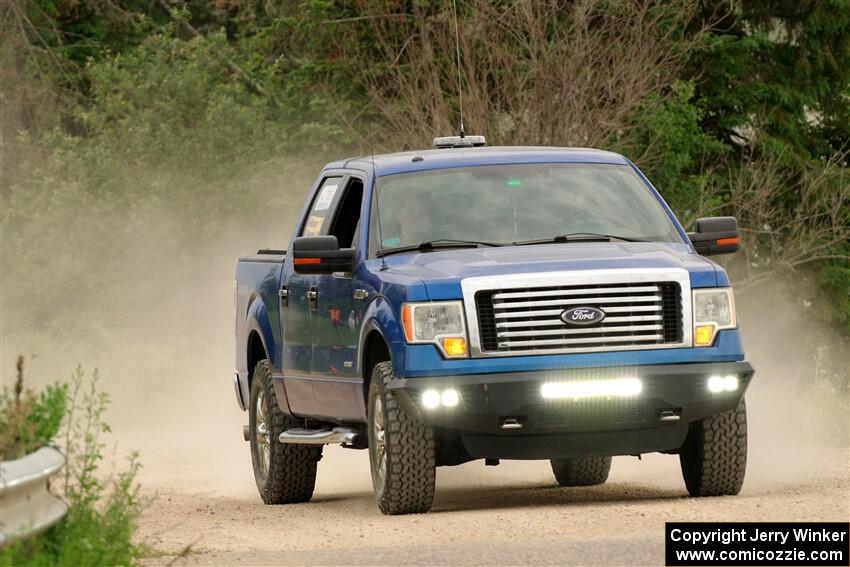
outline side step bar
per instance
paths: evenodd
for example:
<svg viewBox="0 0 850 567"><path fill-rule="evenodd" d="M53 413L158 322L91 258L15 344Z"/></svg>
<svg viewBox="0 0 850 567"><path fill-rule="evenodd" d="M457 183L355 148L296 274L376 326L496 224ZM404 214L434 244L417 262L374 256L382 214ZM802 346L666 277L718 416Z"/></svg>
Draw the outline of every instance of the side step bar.
<svg viewBox="0 0 850 567"><path fill-rule="evenodd" d="M280 443L297 444L317 445L340 444L360 448L365 446L365 440L363 434L353 429L342 427L336 427L332 429L309 429L297 428L284 431L279 437Z"/></svg>

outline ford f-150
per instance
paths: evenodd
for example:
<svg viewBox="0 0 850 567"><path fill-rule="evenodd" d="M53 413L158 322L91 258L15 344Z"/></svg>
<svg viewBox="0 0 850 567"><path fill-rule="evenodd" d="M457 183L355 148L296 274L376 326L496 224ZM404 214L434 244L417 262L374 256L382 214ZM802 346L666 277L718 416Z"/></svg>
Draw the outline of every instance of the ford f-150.
<svg viewBox="0 0 850 567"><path fill-rule="evenodd" d="M699 218L689 234L639 168L620 154L590 149L484 146L481 137L435 139L436 149L360 157L328 163L314 182L286 250L264 250L239 260L236 272L236 399L249 418L243 434L249 443L255 479L262 500L270 504L309 501L324 444L368 450L377 505L386 515L429 511L435 491L435 468L484 458L491 466L503 459L547 459L560 486L594 485L606 481L613 456L657 452L678 454L686 487L692 496L737 494L746 468L746 413L744 395L754 372L745 359L729 278L723 269L705 256L736 251L740 241L734 217Z"/></svg>

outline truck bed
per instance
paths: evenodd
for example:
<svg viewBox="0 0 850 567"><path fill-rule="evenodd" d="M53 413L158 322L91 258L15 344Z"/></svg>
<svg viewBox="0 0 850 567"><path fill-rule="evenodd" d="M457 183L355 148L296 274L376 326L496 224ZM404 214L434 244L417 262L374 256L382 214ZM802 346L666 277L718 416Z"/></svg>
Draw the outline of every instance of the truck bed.
<svg viewBox="0 0 850 567"><path fill-rule="evenodd" d="M259 249L255 255L242 257L238 259L238 263L249 263L253 262L266 263L281 263L285 260L286 254L286 250L266 249Z"/></svg>

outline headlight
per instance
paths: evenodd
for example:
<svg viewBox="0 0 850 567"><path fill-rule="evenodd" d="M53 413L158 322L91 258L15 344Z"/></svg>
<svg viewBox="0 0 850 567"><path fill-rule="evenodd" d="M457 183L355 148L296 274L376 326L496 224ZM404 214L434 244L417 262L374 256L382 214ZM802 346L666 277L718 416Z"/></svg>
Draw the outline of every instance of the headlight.
<svg viewBox="0 0 850 567"><path fill-rule="evenodd" d="M468 352L466 337L467 336L462 301L451 301L449 302L436 302L406 303L402 305L402 321L405 337L408 343L435 343L446 357L454 358L467 356Z"/></svg>
<svg viewBox="0 0 850 567"><path fill-rule="evenodd" d="M719 330L736 328L737 327L733 293L731 288L693 289L693 304L694 322L693 333L695 346L710 346Z"/></svg>

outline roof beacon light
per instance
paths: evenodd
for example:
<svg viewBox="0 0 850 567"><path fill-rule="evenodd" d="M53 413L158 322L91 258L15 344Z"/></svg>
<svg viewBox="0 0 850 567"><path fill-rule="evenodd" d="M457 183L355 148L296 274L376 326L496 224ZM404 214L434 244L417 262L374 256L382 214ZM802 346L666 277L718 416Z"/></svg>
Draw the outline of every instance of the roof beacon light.
<svg viewBox="0 0 850 567"><path fill-rule="evenodd" d="M486 141L484 136L472 135L467 136L453 136L437 137L433 139L433 147L438 149L451 148L481 147L486 145Z"/></svg>

